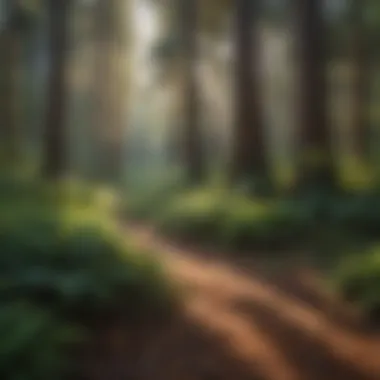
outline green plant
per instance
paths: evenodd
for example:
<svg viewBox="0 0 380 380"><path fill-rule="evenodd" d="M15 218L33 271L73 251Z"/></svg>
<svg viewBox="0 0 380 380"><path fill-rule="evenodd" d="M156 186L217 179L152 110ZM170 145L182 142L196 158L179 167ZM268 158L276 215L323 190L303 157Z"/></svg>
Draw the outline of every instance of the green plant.
<svg viewBox="0 0 380 380"><path fill-rule="evenodd" d="M243 196L229 193L221 190L216 191L200 190L178 196L171 201L166 209L156 221L161 231L168 235L194 241L241 250L252 249L287 249L299 246L310 234L311 227L314 222L314 216L313 209L299 202L271 200L265 201L255 201Z"/></svg>
<svg viewBox="0 0 380 380"><path fill-rule="evenodd" d="M228 214L223 225L223 231L222 235L232 247L239 249L287 250L291 248L297 248L309 237L311 225L313 221L312 214L309 209L301 207L301 204L287 202L271 201L264 203L253 202L241 199L237 199L236 201L231 203L229 207Z"/></svg>
<svg viewBox="0 0 380 380"><path fill-rule="evenodd" d="M178 184L157 186L152 189L146 190L145 188L132 191L129 191L127 199L124 202L124 212L130 219L137 220L144 220L154 218L164 212L170 201L180 193L181 183Z"/></svg>
<svg viewBox="0 0 380 380"><path fill-rule="evenodd" d="M380 224L380 198L378 195L368 194L360 194L355 196L343 197L341 199L337 199L331 208L332 212L331 218L339 228L345 230L349 234L353 234L376 239L380 237L380 231L378 227Z"/></svg>
<svg viewBox="0 0 380 380"><path fill-rule="evenodd" d="M225 217L226 213L223 194L216 192L201 191L191 192L176 197L167 203L167 207L155 220L160 230L165 234L185 240L189 240L207 243L214 243L219 240L219 234L221 231L221 224Z"/></svg>
<svg viewBox="0 0 380 380"><path fill-rule="evenodd" d="M242 251L286 251L305 248L328 253L336 250L341 245L351 245L355 241L360 242L379 238L380 210L380 198L374 194L360 193L353 195L319 192L312 193L296 198L281 198L257 199L227 191L220 189L200 189L181 193L165 201L157 216L150 217L164 234L184 240Z"/></svg>
<svg viewBox="0 0 380 380"><path fill-rule="evenodd" d="M10 302L1 304L0 313L0 375L2 379L17 380L21 379L36 380L64 379L74 375L74 366L69 365L67 352L73 347L84 339L83 332L74 326L60 320L46 310L42 310L24 302Z"/></svg>
<svg viewBox="0 0 380 380"><path fill-rule="evenodd" d="M5 354L0 359L0 375L7 379L35 379L70 378L63 369L72 369L75 364L65 347L62 335L74 338L90 328L103 327L116 321L132 326L145 318L155 319L171 311L173 293L158 264L149 256L128 244L120 232L116 229L106 203L97 204L98 197L93 197L90 203L83 196L87 191L72 191L73 187L47 186L13 178L4 180L0 180L0 203L4 211L0 216L0 307L0 349ZM74 323L79 329L72 335L67 335ZM18 359L24 365L16 366Z"/></svg>
<svg viewBox="0 0 380 380"><path fill-rule="evenodd" d="M71 229L66 229L58 222L46 221L38 223L31 220L16 225L0 236L0 246L2 250L0 271L4 284L2 288L3 295L12 298L26 296L30 299L57 307L60 311L70 315L79 314L85 307L86 313L96 317L97 312L101 313L111 309L116 313L121 313L127 302L129 310L125 317L138 311L143 302L147 305L151 304L156 293L154 281L161 282L159 266L131 248L126 247L125 242L116 234L100 226L83 224Z"/></svg>
<svg viewBox="0 0 380 380"><path fill-rule="evenodd" d="M380 248L377 246L367 252L353 255L348 258L344 258L338 267L334 276L337 286L347 300L358 304L368 315L377 317L378 321L380 320L380 315L378 314L380 310Z"/></svg>

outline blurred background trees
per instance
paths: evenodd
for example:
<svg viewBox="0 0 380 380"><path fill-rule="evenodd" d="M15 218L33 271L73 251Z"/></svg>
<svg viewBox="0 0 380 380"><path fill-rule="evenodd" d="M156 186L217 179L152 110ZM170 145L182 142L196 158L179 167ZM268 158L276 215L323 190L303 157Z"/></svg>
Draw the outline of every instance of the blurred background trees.
<svg viewBox="0 0 380 380"><path fill-rule="evenodd" d="M237 186L260 187L257 183L277 183L278 170L283 175L291 166L298 186L315 187L316 182L331 185L339 180L340 157L347 156L365 165L367 173L372 165L375 107L377 88L376 54L371 49L376 32L378 7L374 2L339 1L302 5L294 1L245 2L217 1L203 2L137 1L66 1L58 17L46 1L3 1L2 46L9 54L3 54L2 65L2 133L6 136L8 155L17 152L17 136L29 146L30 135L40 136L40 156L45 162L45 171L47 166L67 166L67 170L77 170L90 178L102 180L126 179L128 144L135 153L134 136L139 133L132 125L144 123L149 131L138 144L152 147L141 162L148 160L153 172L155 164L175 166L180 162L185 177L194 184L206 183L217 172ZM141 43L138 30L145 21L151 30L149 40ZM158 111L166 121L160 128L146 119ZM131 121L140 106L145 109L138 121ZM32 120L26 120L20 107L32 114ZM44 90L46 95L44 104L36 105ZM135 63L137 55L141 55L141 65ZM173 157L164 164L164 155ZM148 16L137 16L137 9Z"/></svg>
<svg viewBox="0 0 380 380"><path fill-rule="evenodd" d="M275 261L280 259L271 253L281 250L286 257L306 251L302 256L339 270L340 291L351 293L368 312L380 308L380 271L379 260L380 187L379 123L380 80L377 38L380 31L380 4L377 0L11 0L0 0L0 146L2 173L31 168L34 175L30 187L4 179L4 206L10 205L1 225L18 225L10 240L20 235L42 249L31 237L18 229L23 224L25 208L35 217L37 209L56 209L54 219L60 223L65 207L57 207L57 197L51 202L50 195L61 189L56 183L68 178L114 187L123 201L117 212L127 219L140 219L155 226L160 233L223 250L233 250L239 258L245 251ZM29 199L18 223L11 222L17 204L13 192ZM72 250L54 246L54 250L68 255ZM45 235L56 242L55 228ZM92 272L84 283L91 282L98 282ZM112 269L120 264L112 253ZM99 299L104 289L96 289L94 298ZM350 264L352 254L362 265ZM98 220L109 220L101 213L95 213ZM17 242L15 251L27 250ZM85 258L79 265L92 266ZM34 266L26 260L28 270Z"/></svg>

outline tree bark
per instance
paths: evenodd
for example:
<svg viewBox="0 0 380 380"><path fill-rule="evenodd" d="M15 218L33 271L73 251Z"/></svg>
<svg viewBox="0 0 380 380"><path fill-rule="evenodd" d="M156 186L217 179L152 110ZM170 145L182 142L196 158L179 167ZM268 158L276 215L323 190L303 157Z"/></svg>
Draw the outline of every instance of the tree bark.
<svg viewBox="0 0 380 380"><path fill-rule="evenodd" d="M334 172L332 142L330 134L330 124L328 119L327 102L328 96L326 70L326 42L325 27L323 19L323 2L319 0L296 0L295 5L297 23L299 75L299 134L300 138L298 163L299 169L296 184L298 189L314 189L322 187L332 188L336 185Z"/></svg>
<svg viewBox="0 0 380 380"><path fill-rule="evenodd" d="M128 67L124 59L128 51L129 46L126 13L129 0L99 0L95 6L94 23L95 54L94 81L94 139L93 143L94 153L94 176L99 179L106 180L118 180L122 173L124 150L124 142L126 98Z"/></svg>
<svg viewBox="0 0 380 380"><path fill-rule="evenodd" d="M205 178L204 156L202 146L202 134L200 122L200 118L199 89L197 75L198 46L197 41L197 34L198 16L197 1L193 0L180 0L180 13L183 54L183 71L184 69L183 81L183 158L186 176L187 180L192 184L198 184Z"/></svg>
<svg viewBox="0 0 380 380"><path fill-rule="evenodd" d="M67 141L65 121L66 117L67 87L66 72L67 60L68 26L70 6L71 0L48 0L49 34L49 57L50 59L47 107L46 123L45 128L43 160L43 176L50 179L57 179L65 174L67 162L66 151L66 143Z"/></svg>
<svg viewBox="0 0 380 380"><path fill-rule="evenodd" d="M1 147L2 148L6 165L16 163L20 157L19 134L17 115L18 93L20 84L18 75L20 60L20 52L21 36L14 23L15 16L18 10L12 2L5 2L4 8L7 19L6 24L0 34L0 88L1 92L0 97L0 131Z"/></svg>
<svg viewBox="0 0 380 380"><path fill-rule="evenodd" d="M246 182L255 186L257 192L269 179L269 168L265 143L263 108L259 76L259 41L257 9L257 1L245 0L237 0L235 6L235 78L235 120L233 133L232 158L229 176L232 183L238 184Z"/></svg>
<svg viewBox="0 0 380 380"><path fill-rule="evenodd" d="M370 134L369 111L371 69L371 65L369 60L368 41L368 36L366 32L365 21L363 20L364 14L365 0L351 0L350 9L350 22L352 34L351 42L352 52L352 66L353 84L352 119L354 154L358 162L362 164L369 164L370 158L370 149L369 145Z"/></svg>

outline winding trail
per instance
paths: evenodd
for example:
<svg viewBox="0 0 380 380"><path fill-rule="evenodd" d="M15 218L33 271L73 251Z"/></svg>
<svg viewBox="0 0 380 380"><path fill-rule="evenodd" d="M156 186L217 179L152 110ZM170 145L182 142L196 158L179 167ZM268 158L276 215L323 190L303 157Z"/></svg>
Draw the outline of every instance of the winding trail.
<svg viewBox="0 0 380 380"><path fill-rule="evenodd" d="M141 247L162 252L162 261L169 276L184 289L184 317L182 321L171 325L143 354L141 375L144 379L169 380L368 380L380 380L380 335L362 328L356 318L342 303L325 293L311 272L295 269L279 275L269 275L253 269L249 273L219 259L207 259L188 249L172 245L147 228L130 227L137 244Z"/></svg>

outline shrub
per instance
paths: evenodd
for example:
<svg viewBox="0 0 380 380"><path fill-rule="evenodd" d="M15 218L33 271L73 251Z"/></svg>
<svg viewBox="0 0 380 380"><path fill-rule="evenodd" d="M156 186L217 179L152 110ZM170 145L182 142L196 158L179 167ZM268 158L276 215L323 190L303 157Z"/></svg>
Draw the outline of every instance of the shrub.
<svg viewBox="0 0 380 380"><path fill-rule="evenodd" d="M349 234L354 234L362 237L371 238L380 238L380 230L378 226L380 226L380 198L378 195L362 194L361 195L346 197L336 200L332 206L331 210L333 215L331 217L339 228L344 230Z"/></svg>
<svg viewBox="0 0 380 380"><path fill-rule="evenodd" d="M17 182L14 178L0 183L0 203L5 209L0 215L0 297L3 308L0 314L0 350L13 350L0 363L0 374L5 374L1 378L18 379L25 375L23 370L30 372L29 378L44 379L57 378L56 373L62 375L60 360L70 359L63 349L62 334L73 324L79 326L79 334L88 328L103 326L116 320L126 324L166 315L172 305L172 293L157 263L126 243L112 221L109 210L105 204L98 205L96 196L89 202L82 198L83 193L71 192L66 189L50 187L22 181ZM13 344L6 331L20 331L20 340ZM28 361L23 368L11 365L19 357ZM43 340L40 348L35 346L39 339ZM69 368L73 365L72 361L63 367ZM49 363L43 363L45 356ZM17 188L18 196L14 196Z"/></svg>
<svg viewBox="0 0 380 380"><path fill-rule="evenodd" d="M309 234L310 225L313 221L311 212L300 205L276 201L270 201L263 203L249 201L242 199L238 199L229 205L228 213L223 225L223 232L221 235L233 248L246 250L251 249L276 250L294 248L300 247Z"/></svg>
<svg viewBox="0 0 380 380"><path fill-rule="evenodd" d="M157 187L153 187L153 189L140 189L128 194L128 196L124 203L124 212L129 218L137 221L154 218L162 213L166 208L171 200L177 196L180 191L181 183L172 185L168 185Z"/></svg>
<svg viewBox="0 0 380 380"><path fill-rule="evenodd" d="M2 289L3 296L10 298L25 297L41 304L57 308L59 312L71 316L86 315L96 319L111 311L129 317L150 305L156 305L154 298L156 294L155 281L160 282L158 267L143 256L138 257L136 252L128 248L100 228L84 227L65 233L57 229L42 229L37 232L35 228L22 225L20 229L15 229L0 240L2 252L0 272L4 282Z"/></svg>
<svg viewBox="0 0 380 380"><path fill-rule="evenodd" d="M226 208L224 202L225 199L223 195L216 192L199 191L195 192L190 192L176 197L169 202L166 208L161 214L156 217L155 221L159 229L165 234L185 240L189 240L207 243L215 243L220 239L221 225L226 215Z"/></svg>
<svg viewBox="0 0 380 380"><path fill-rule="evenodd" d="M338 287L346 299L361 306L368 316L377 317L377 321L380 321L380 250L378 246L368 251L361 254L357 254L343 260L339 266L335 274L335 280Z"/></svg>
<svg viewBox="0 0 380 380"><path fill-rule="evenodd" d="M69 363L67 354L75 344L80 343L84 338L83 333L76 327L61 320L46 310L42 310L25 303L10 302L1 304L0 311L0 375L2 379L13 380L23 379L38 380L65 379L77 374L75 366Z"/></svg>
<svg viewBox="0 0 380 380"><path fill-rule="evenodd" d="M352 240L375 239L379 237L380 213L380 197L368 194L346 195L316 194L296 199L255 199L222 190L203 189L179 194L162 202L157 215L151 218L164 234L184 240L241 250L288 250L302 248L309 248L320 251L336 250L337 246L351 244Z"/></svg>
<svg viewBox="0 0 380 380"><path fill-rule="evenodd" d="M179 196L170 202L167 208L157 220L158 226L165 234L189 240L236 249L280 249L298 246L307 238L313 219L312 209L305 207L300 203L284 202L273 200L262 202L256 202L244 197L229 194L223 191L198 191Z"/></svg>

